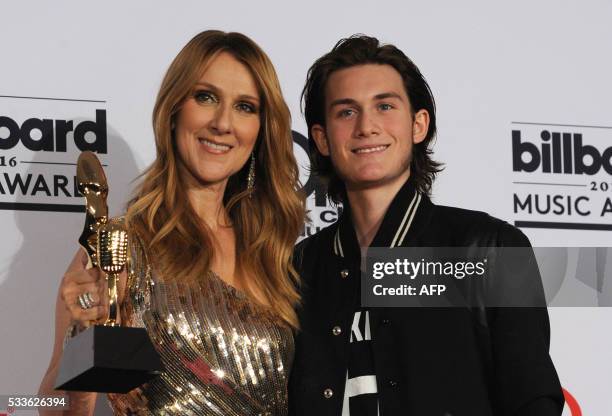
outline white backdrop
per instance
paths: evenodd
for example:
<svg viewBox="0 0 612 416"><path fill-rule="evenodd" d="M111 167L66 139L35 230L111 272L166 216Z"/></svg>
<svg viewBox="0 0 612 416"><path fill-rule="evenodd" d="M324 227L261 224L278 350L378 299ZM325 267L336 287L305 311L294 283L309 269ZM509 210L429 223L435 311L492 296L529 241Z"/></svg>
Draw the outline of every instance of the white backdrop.
<svg viewBox="0 0 612 416"><path fill-rule="evenodd" d="M612 201L612 167L606 172L604 158L582 158L583 165L603 164L594 175L576 174L555 149L555 134L575 147L578 135L584 146L594 147L601 156L612 146L611 75L612 3L605 1L517 1L505 3L479 1L352 3L314 0L302 3L206 2L201 1L159 2L141 1L90 3L73 1L3 2L0 8L0 260L1 394L35 392L46 369L52 348L54 303L58 284L73 252L83 223L83 213L34 211L27 204L80 204L72 194L73 165L78 153L73 137L79 135L92 146L107 146L107 153L101 155L111 185L110 204L112 213L119 213L129 194L130 182L153 159L154 151L150 119L157 88L170 61L193 35L205 29L240 31L252 37L268 53L276 67L293 116L294 131L306 135L298 100L308 66L341 38L357 32L374 35L401 48L416 62L429 82L437 101L439 130L434 156L448 166L434 185L435 202L485 211L508 221L546 222L546 228L523 228L535 246L612 246ZM551 308L552 340L551 353L565 388L578 400L584 415L610 415L612 408L608 398L612 383L612 308ZM11 145L11 138L24 135L23 123L30 119L48 119L49 137L34 129L32 139L44 142L55 137L54 149L62 149L61 131L71 119L77 132L67 134L65 151L35 151L27 140ZM534 172L513 171L512 131L519 131L521 143L534 143L542 161ZM551 132L551 173L546 173L543 131ZM316 227L325 225L320 216L328 207L314 207L313 196L309 201ZM547 196L558 201L548 211L545 206ZM302 149L295 147L301 160L305 159ZM523 165L531 159L523 154Z"/></svg>

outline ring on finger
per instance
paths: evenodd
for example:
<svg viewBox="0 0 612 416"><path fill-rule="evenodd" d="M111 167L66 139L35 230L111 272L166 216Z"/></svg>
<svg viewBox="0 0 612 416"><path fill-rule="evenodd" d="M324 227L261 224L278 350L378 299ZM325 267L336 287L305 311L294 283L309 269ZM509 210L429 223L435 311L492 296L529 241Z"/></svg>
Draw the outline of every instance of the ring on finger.
<svg viewBox="0 0 612 416"><path fill-rule="evenodd" d="M93 298L90 292L86 292L81 294L77 297L77 300L80 306L83 310L86 310L92 308L94 303Z"/></svg>
<svg viewBox="0 0 612 416"><path fill-rule="evenodd" d="M92 294L89 291L84 294L85 298L89 305L91 305L90 308L95 304Z"/></svg>

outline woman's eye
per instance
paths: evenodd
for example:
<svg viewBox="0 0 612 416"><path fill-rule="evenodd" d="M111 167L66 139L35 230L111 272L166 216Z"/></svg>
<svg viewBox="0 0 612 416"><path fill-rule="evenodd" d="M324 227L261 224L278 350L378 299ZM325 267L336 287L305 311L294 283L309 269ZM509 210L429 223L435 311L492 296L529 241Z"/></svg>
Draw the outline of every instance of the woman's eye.
<svg viewBox="0 0 612 416"><path fill-rule="evenodd" d="M251 113L256 113L257 111L256 107L253 105L249 103L238 103L237 105L237 109L242 112Z"/></svg>
<svg viewBox="0 0 612 416"><path fill-rule="evenodd" d="M202 103L217 102L216 98L212 93L204 91L197 91L194 95L195 100L198 102Z"/></svg>

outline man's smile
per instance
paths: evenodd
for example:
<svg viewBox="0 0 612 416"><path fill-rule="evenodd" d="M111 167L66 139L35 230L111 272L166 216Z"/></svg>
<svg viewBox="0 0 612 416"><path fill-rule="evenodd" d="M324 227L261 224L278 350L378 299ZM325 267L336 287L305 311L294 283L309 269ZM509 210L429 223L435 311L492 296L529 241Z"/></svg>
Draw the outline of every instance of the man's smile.
<svg viewBox="0 0 612 416"><path fill-rule="evenodd" d="M385 151L390 145L391 144L384 144L382 145L373 145L361 146L350 150L354 153L357 154L362 154L377 153Z"/></svg>

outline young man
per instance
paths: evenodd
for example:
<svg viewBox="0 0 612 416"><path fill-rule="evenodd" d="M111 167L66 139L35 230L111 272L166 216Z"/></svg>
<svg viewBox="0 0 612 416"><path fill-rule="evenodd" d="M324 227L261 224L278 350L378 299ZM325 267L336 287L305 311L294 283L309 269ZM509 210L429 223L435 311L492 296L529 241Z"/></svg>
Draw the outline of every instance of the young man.
<svg viewBox="0 0 612 416"><path fill-rule="evenodd" d="M328 184L329 197L343 205L343 212L337 223L300 243L295 252L295 264L304 281L303 304L300 313L301 329L296 338L296 355L290 383L291 415L414 416L561 415L563 404L561 387L549 353L549 323L546 308L363 308L360 303L360 273L363 251L368 247L464 247L529 246L527 238L513 227L484 213L434 205L428 197L434 177L441 165L431 160L430 144L436 132L435 106L431 91L417 67L396 47L381 44L373 37L355 36L340 41L333 50L316 61L309 71L303 96L314 168Z"/></svg>

